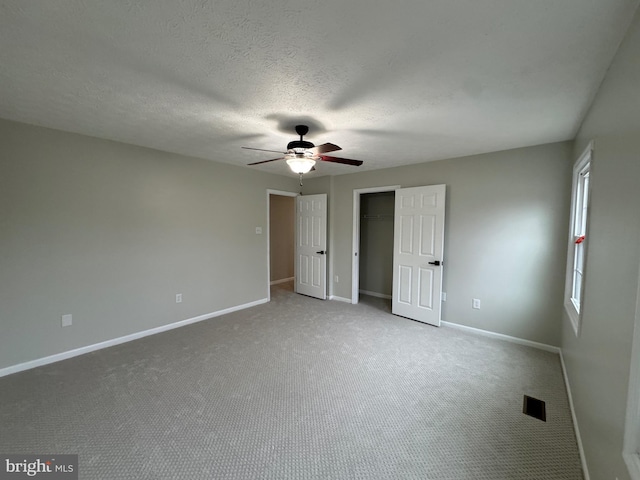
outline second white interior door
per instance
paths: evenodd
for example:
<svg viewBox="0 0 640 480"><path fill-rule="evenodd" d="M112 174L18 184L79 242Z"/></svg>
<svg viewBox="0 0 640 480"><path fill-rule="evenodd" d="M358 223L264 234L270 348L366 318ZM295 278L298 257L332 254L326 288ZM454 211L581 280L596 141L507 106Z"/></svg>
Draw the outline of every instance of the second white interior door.
<svg viewBox="0 0 640 480"><path fill-rule="evenodd" d="M300 196L296 198L296 216L295 291L298 293L326 300L326 253L327 194L322 194Z"/></svg>
<svg viewBox="0 0 640 480"><path fill-rule="evenodd" d="M441 319L442 268L446 185L431 186L408 188L396 190L395 205L392 313L434 325L439 326Z"/></svg>

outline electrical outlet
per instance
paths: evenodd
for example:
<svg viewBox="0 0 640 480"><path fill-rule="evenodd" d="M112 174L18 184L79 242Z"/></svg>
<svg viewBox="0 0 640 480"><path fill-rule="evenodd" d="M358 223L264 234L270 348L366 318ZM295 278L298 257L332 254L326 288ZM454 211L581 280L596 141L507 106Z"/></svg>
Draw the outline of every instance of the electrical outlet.
<svg viewBox="0 0 640 480"><path fill-rule="evenodd" d="M182 294L176 294L176 303L182 303Z"/></svg>
<svg viewBox="0 0 640 480"><path fill-rule="evenodd" d="M446 302L447 296L446 292L441 292L441 300L442 302Z"/></svg>
<svg viewBox="0 0 640 480"><path fill-rule="evenodd" d="M70 314L65 314L61 316L61 326L64 327L71 326L72 324L72 315Z"/></svg>
<svg viewBox="0 0 640 480"><path fill-rule="evenodd" d="M481 307L481 303L480 299L474 298L472 301L472 308L475 309L480 309Z"/></svg>
<svg viewBox="0 0 640 480"><path fill-rule="evenodd" d="M339 277L337 274L335 277L335 283L339 283Z"/></svg>

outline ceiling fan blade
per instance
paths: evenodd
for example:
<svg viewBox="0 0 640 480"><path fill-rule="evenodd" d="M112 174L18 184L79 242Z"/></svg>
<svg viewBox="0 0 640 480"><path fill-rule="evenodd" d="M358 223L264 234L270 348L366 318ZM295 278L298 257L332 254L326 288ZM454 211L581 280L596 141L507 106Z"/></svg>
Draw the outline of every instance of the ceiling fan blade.
<svg viewBox="0 0 640 480"><path fill-rule="evenodd" d="M363 164L363 161L359 160L355 160L343 158L328 156L321 155L319 158L323 161L338 163L355 166L359 166Z"/></svg>
<svg viewBox="0 0 640 480"><path fill-rule="evenodd" d="M320 154L336 151L341 150L341 147L331 143L324 143L326 144L319 145L309 149L309 151L310 151L317 155Z"/></svg>
<svg viewBox="0 0 640 480"><path fill-rule="evenodd" d="M271 162L278 160L284 159L284 157L280 157L278 158L262 161L256 162L248 164L249 166L261 164Z"/></svg>
<svg viewBox="0 0 640 480"><path fill-rule="evenodd" d="M285 154L286 152L271 150L261 149L249 147L242 147L240 148L246 149L258 151L271 152Z"/></svg>

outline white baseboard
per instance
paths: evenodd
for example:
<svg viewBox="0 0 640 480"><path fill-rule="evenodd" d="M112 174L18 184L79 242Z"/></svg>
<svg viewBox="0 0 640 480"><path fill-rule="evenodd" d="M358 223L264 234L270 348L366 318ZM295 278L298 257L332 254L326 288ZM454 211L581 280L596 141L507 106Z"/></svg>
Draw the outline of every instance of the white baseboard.
<svg viewBox="0 0 640 480"><path fill-rule="evenodd" d="M359 293L362 294L380 298L387 299L392 299L391 295L374 292L365 290L359 290Z"/></svg>
<svg viewBox="0 0 640 480"><path fill-rule="evenodd" d="M0 369L0 377L46 365L95 351L131 341L191 324L223 315L262 304L268 302L267 297L259 300L198 316L161 326L105 341L30 361L7 367Z"/></svg>
<svg viewBox="0 0 640 480"><path fill-rule="evenodd" d="M275 285L292 281L296 278L294 277L290 277L288 278L287 278L276 280L270 282L270 285Z"/></svg>
<svg viewBox="0 0 640 480"><path fill-rule="evenodd" d="M329 295L329 300L333 300L347 303L351 304L352 302L350 298L341 297L333 295Z"/></svg>
<svg viewBox="0 0 640 480"><path fill-rule="evenodd" d="M559 351L562 369L567 395L577 443L582 466L584 478L584 480L590 480L590 477L586 461L586 458L578 424L577 417L575 411L569 380L563 355L561 350Z"/></svg>
<svg viewBox="0 0 640 480"><path fill-rule="evenodd" d="M470 332L489 337L503 340L523 345L532 347L559 354L561 351L559 347L557 347L516 337L510 336L489 331L463 325L444 321L441 321L442 325Z"/></svg>

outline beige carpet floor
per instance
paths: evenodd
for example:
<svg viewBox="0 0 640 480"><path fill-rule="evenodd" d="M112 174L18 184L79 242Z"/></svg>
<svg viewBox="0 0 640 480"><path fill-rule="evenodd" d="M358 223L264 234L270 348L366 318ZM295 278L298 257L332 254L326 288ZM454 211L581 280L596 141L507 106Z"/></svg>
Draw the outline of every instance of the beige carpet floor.
<svg viewBox="0 0 640 480"><path fill-rule="evenodd" d="M582 473L559 358L556 354L446 328L436 328L389 314L387 301L369 298L357 306L295 295L287 284L274 288L272 302L263 305L0 379L0 453L78 453L80 479L449 479L453 480L582 479ZM521 413L524 393L547 402L546 423Z"/></svg>

